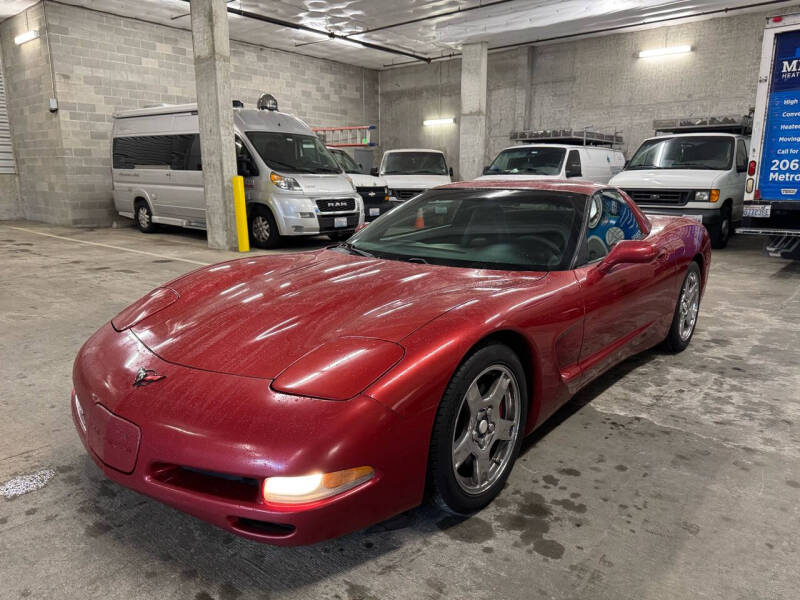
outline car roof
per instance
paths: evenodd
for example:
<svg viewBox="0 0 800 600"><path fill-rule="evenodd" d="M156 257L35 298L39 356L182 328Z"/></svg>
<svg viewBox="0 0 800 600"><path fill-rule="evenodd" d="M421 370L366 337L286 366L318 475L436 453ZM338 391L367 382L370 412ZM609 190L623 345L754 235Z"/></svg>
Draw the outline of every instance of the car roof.
<svg viewBox="0 0 800 600"><path fill-rule="evenodd" d="M397 149L385 150L384 154L392 153L413 152L420 152L435 153L444 154L442 151L433 149L415 148L406 148L402 149Z"/></svg>
<svg viewBox="0 0 800 600"><path fill-rule="evenodd" d="M464 181L438 186L438 189L525 189L558 191L588 195L602 189L610 189L611 186L598 184L590 182L579 182L572 180L555 179L537 180L500 179L498 180L476 180Z"/></svg>
<svg viewBox="0 0 800 600"><path fill-rule="evenodd" d="M528 148L551 147L569 149L581 149L594 151L599 150L610 152L617 152L622 153L619 149L607 147L608 146L599 146L572 144L561 144L555 143L542 142L538 143L519 144L506 147L501 151L512 150L522 148Z"/></svg>
<svg viewBox="0 0 800 600"><path fill-rule="evenodd" d="M725 137L746 138L752 136L726 132L716 132L710 131L708 132L671 133L665 133L647 138L647 140L677 137Z"/></svg>

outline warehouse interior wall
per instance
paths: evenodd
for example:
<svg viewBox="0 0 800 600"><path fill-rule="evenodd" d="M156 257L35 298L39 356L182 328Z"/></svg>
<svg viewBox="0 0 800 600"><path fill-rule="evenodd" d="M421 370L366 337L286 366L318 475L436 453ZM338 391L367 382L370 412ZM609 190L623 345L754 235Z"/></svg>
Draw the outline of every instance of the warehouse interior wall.
<svg viewBox="0 0 800 600"><path fill-rule="evenodd" d="M748 13L638 31L490 53L488 67L487 132L486 165L505 146L512 145L508 135L514 129L587 128L608 132L622 131L627 158L652 132L653 119L724 114L744 115L754 105L764 21L769 14L797 12L796 7L777 11ZM381 71L380 84L382 144L385 148L428 147L445 151L449 164L458 165L458 124L423 128L422 120L459 115L461 60L450 60ZM640 50L686 44L693 45L692 53L648 59L635 57Z"/></svg>
<svg viewBox="0 0 800 600"><path fill-rule="evenodd" d="M110 153L112 113L161 103L176 104L196 101L191 32L55 2L46 2L47 35L17 47L12 38L31 27L44 28L43 3L0 24L0 39L6 62L9 113L19 168L21 216L27 219L74 226L109 225L115 218L111 193L111 164ZM233 97L252 109L261 93L268 92L276 96L281 111L294 114L314 126L374 125L378 119L378 73L372 70L233 41L231 45ZM49 35L59 112L49 113L47 104L52 93L49 57L45 41Z"/></svg>

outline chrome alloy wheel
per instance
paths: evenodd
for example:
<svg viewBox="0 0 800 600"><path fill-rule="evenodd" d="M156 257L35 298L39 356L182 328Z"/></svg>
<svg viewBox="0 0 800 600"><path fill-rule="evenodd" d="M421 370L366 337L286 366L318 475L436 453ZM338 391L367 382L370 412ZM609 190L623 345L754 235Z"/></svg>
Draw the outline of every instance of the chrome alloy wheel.
<svg viewBox="0 0 800 600"><path fill-rule="evenodd" d="M690 271L683 285L679 302L679 326L678 331L680 338L684 342L690 338L696 323L699 309L700 289L700 278L696 271Z"/></svg>
<svg viewBox="0 0 800 600"><path fill-rule="evenodd" d="M513 372L502 364L493 364L482 371L470 384L458 408L452 442L452 463L456 481L463 491L471 495L477 495L488 489L502 476L512 459L521 426L520 419L521 413L519 385Z"/></svg>
<svg viewBox="0 0 800 600"><path fill-rule="evenodd" d="M147 229L149 227L151 220L148 208L144 205L140 205L138 209L137 214L137 218L140 225L143 229Z"/></svg>
<svg viewBox="0 0 800 600"><path fill-rule="evenodd" d="M253 234L256 239L261 242L266 242L270 239L271 233L271 226L267 217L260 214L258 214L253 217L252 228Z"/></svg>

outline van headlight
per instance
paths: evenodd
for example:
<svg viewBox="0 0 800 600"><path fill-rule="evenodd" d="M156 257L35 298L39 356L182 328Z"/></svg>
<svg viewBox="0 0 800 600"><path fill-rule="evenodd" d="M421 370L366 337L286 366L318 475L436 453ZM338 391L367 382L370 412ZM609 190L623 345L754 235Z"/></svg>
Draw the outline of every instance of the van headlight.
<svg viewBox="0 0 800 600"><path fill-rule="evenodd" d="M694 201L699 202L717 202L719 198L720 190L718 189L710 189L712 190L695 191L694 197Z"/></svg>
<svg viewBox="0 0 800 600"><path fill-rule="evenodd" d="M274 172L270 172L270 181L277 187L283 190L292 191L302 191L302 188L295 178L284 176Z"/></svg>

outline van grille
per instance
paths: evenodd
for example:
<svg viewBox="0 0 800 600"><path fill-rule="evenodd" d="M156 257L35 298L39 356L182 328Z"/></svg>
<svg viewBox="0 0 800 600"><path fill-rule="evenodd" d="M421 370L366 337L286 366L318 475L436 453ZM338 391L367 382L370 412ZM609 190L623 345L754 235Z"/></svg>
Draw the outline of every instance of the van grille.
<svg viewBox="0 0 800 600"><path fill-rule="evenodd" d="M400 200L404 201L409 200L424 191L420 189L396 189L393 190L396 197Z"/></svg>
<svg viewBox="0 0 800 600"><path fill-rule="evenodd" d="M625 192L638 204L679 205L685 205L693 196L694 191L680 190L652 189L646 190L634 190L626 189Z"/></svg>
<svg viewBox="0 0 800 600"><path fill-rule="evenodd" d="M352 198L335 198L331 199L323 199L315 201L320 212L338 212L351 211L355 210L355 200Z"/></svg>
<svg viewBox="0 0 800 600"><path fill-rule="evenodd" d="M360 187L356 189L363 200L365 205L373 205L384 202L385 200L386 191L384 187Z"/></svg>

